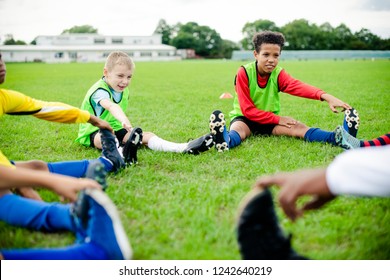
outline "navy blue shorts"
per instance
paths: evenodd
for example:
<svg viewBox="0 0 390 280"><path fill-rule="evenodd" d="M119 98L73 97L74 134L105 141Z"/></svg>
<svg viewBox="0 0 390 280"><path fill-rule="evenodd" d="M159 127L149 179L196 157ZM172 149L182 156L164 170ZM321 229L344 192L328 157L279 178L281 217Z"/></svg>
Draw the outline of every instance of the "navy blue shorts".
<svg viewBox="0 0 390 280"><path fill-rule="evenodd" d="M240 116L235 118L231 121L230 126L230 128L232 124L237 121L241 121L245 123L249 128L252 134L255 135L268 135L268 136L272 135L273 128L277 125L273 124L260 124L256 122L250 120L243 116Z"/></svg>

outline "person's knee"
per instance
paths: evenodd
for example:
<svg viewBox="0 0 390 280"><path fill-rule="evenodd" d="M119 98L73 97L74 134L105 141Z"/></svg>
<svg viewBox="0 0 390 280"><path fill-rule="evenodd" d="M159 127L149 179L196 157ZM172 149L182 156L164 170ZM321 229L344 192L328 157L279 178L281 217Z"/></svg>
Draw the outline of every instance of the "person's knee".
<svg viewBox="0 0 390 280"><path fill-rule="evenodd" d="M143 145L147 145L149 141L152 137L156 136L157 135L151 132L143 132L142 143Z"/></svg>
<svg viewBox="0 0 390 280"><path fill-rule="evenodd" d="M251 132L249 128L245 123L238 121L232 124L230 128L230 131L235 131L239 134L242 141L246 139L246 138L250 136Z"/></svg>
<svg viewBox="0 0 390 280"><path fill-rule="evenodd" d="M309 128L306 124L299 122L293 126L292 127L292 135L290 136L297 137L303 138L305 134L308 130Z"/></svg>

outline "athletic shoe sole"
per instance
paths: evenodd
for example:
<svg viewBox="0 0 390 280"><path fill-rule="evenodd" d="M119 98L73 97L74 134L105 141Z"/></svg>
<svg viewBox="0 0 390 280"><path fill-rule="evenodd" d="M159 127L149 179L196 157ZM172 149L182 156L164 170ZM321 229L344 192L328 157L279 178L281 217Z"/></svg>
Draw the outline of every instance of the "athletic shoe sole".
<svg viewBox="0 0 390 280"><path fill-rule="evenodd" d="M221 111L217 110L214 110L210 116L209 123L210 132L213 136L214 141L215 143L215 147L218 152L222 152L230 150L229 149L228 144L224 137L224 134L226 122L224 116L224 115Z"/></svg>
<svg viewBox="0 0 390 280"><path fill-rule="evenodd" d="M123 152L124 160L127 164L131 165L133 164L137 164L138 161L137 156L137 152L138 148L142 145L143 132L141 128L135 127L137 128L133 128L130 134L129 138L123 148Z"/></svg>
<svg viewBox="0 0 390 280"><path fill-rule="evenodd" d="M348 133L354 137L356 137L360 124L360 120L358 112L357 113L356 109L352 108L352 109L348 110L350 109L345 110L345 114L344 123L343 125L345 129Z"/></svg>

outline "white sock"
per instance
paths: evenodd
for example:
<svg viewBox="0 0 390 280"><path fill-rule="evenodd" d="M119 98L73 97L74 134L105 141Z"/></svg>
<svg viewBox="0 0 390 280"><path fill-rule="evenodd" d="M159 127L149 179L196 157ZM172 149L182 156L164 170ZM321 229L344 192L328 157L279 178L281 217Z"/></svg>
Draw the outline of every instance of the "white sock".
<svg viewBox="0 0 390 280"><path fill-rule="evenodd" d="M157 151L174 152L180 153L184 151L184 150L187 146L187 143L176 143L164 140L157 136L154 136L149 139L148 143L148 147L153 150Z"/></svg>

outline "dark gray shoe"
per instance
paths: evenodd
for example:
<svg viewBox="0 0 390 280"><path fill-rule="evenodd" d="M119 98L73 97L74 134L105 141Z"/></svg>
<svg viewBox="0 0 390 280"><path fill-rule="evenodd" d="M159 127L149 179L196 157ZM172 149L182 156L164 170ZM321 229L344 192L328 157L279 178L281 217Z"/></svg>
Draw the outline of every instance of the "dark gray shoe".
<svg viewBox="0 0 390 280"><path fill-rule="evenodd" d="M244 201L241 207L237 228L237 236L240 252L243 259L248 260L279 260L302 259L307 259L296 253L292 248L290 242L290 237L286 237L279 226L279 222L275 213L273 199L269 190L255 189Z"/></svg>

